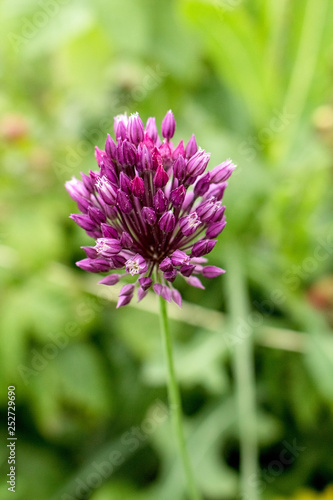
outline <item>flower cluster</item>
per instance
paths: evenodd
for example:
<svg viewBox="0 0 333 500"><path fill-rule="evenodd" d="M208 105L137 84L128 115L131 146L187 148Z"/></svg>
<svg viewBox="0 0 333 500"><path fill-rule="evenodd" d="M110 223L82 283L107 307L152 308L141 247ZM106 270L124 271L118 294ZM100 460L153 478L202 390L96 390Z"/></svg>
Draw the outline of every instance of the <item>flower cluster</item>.
<svg viewBox="0 0 333 500"><path fill-rule="evenodd" d="M108 134L104 152L97 148L95 155L100 170L82 174L82 182L74 178L66 183L66 189L83 214L74 214L70 217L96 241L95 246L83 247L88 257L76 263L81 269L97 273L123 269L123 273L110 273L98 283L114 286L123 276L137 276L136 282L124 285L121 290L117 307L126 305L130 302L137 286L139 301L146 295L150 287L165 299L181 305L181 295L172 285L178 274L184 277L189 284L196 287L204 288L197 274L212 279L225 271L217 267L206 265L207 260L203 257L215 247L217 236L221 233L226 224L222 199L229 178L236 166L229 159L209 171L205 172L211 155L198 147L193 134L185 148L182 139L175 148L171 140L175 131L176 123L172 112L168 111L162 123L162 142L159 136L154 118L149 118L145 127L137 113L130 116L122 115L116 117L114 128L116 142Z"/></svg>

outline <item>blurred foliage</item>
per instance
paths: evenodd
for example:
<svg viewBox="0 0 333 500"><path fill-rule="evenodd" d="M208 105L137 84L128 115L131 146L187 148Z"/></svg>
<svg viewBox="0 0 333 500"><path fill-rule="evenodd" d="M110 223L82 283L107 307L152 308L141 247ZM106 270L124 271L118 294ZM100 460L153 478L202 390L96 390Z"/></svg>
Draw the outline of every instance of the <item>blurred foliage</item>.
<svg viewBox="0 0 333 500"><path fill-rule="evenodd" d="M176 138L188 140L194 131L199 145L212 152L211 166L230 156L238 165L226 195L228 226L210 258L210 263L226 266L226 252L239 251L249 293L250 327L274 328L272 337L259 336L255 342L260 470L257 480L262 498L332 499L332 493L294 493L303 487L321 492L332 480L333 355L331 277L333 270L332 177L333 119L333 4L327 0L303 0L271 2L267 0L159 0L112 0L1 1L0 129L1 178L0 189L0 372L1 436L6 439L7 385L17 386L17 500L128 499L184 499L184 486L164 405L166 401L164 364L154 300L146 308L128 307L118 311L88 277L74 266L89 238L67 218L74 206L63 187L64 181L94 166L93 145L103 146L107 132L113 132L113 115L126 111L161 119L170 107L177 118ZM239 473L238 436L228 323L211 311L226 312L227 283L223 277L207 283L205 292L178 285L187 303L200 304L198 325L178 315L173 324L176 361L182 388L189 443L197 480L207 500L236 499ZM273 469L286 446L295 443L303 449L293 462ZM0 447L1 478L7 475L7 449ZM298 332L296 347L287 341L290 329ZM5 480L0 485L0 500L9 498Z"/></svg>

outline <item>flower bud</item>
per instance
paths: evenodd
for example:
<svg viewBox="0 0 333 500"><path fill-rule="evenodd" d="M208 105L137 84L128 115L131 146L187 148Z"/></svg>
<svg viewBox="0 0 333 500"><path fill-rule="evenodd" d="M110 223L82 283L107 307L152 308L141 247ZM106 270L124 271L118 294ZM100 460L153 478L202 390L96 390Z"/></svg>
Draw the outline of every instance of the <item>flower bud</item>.
<svg viewBox="0 0 333 500"><path fill-rule="evenodd" d="M152 279L149 277L141 277L143 278L139 278L139 280L138 280L143 290L147 290L151 287L152 283Z"/></svg>
<svg viewBox="0 0 333 500"><path fill-rule="evenodd" d="M165 257L161 262L160 261L159 268L162 272L171 271L173 268L174 267L170 258L169 257Z"/></svg>
<svg viewBox="0 0 333 500"><path fill-rule="evenodd" d="M185 151L186 158L191 158L197 151L197 145L194 133L186 146Z"/></svg>
<svg viewBox="0 0 333 500"><path fill-rule="evenodd" d="M162 122L162 128L161 126L162 135L165 139L170 140L173 136L175 132L176 124L174 116L171 110L169 110L164 118Z"/></svg>
<svg viewBox="0 0 333 500"><path fill-rule="evenodd" d="M205 277L210 278L214 278L226 272L225 271L225 270L215 266L204 266L202 270L202 275Z"/></svg>
<svg viewBox="0 0 333 500"><path fill-rule="evenodd" d="M156 118L149 117L146 124L146 130L145 128L146 133L151 140L155 143L157 139L158 135L155 119Z"/></svg>
<svg viewBox="0 0 333 500"><path fill-rule="evenodd" d="M120 189L118 189L117 194L117 204L119 208L124 214L128 214L132 211L133 207L132 203L128 195Z"/></svg>
<svg viewBox="0 0 333 500"><path fill-rule="evenodd" d="M118 283L121 275L116 274L112 274L105 277L97 283L99 284L103 284L108 286L112 286Z"/></svg>
<svg viewBox="0 0 333 500"><path fill-rule="evenodd" d="M202 177L198 179L194 187L194 192L195 196L202 196L208 191L210 184L210 174L209 172L205 173Z"/></svg>
<svg viewBox="0 0 333 500"><path fill-rule="evenodd" d="M89 272L97 273L102 272L106 272L110 270L110 264L107 260L103 259L91 259L87 258L76 262L76 265L82 269Z"/></svg>
<svg viewBox="0 0 333 500"><path fill-rule="evenodd" d="M169 212L164 213L160 219L159 222L159 226L161 230L162 231L166 233L172 232L174 230L175 226L175 217L172 211L167 211Z"/></svg>
<svg viewBox="0 0 333 500"><path fill-rule="evenodd" d="M120 243L122 248L130 249L133 245L133 240L129 233L125 231L123 231L120 239Z"/></svg>
<svg viewBox="0 0 333 500"><path fill-rule="evenodd" d="M189 236L193 234L194 234L201 222L196 212L192 212L192 213L186 216L182 217L179 221L179 226L182 232L185 236Z"/></svg>
<svg viewBox="0 0 333 500"><path fill-rule="evenodd" d="M221 220L221 222L214 223L209 226L206 232L206 237L209 238L215 238L222 232L226 225L226 223L225 219L223 220Z"/></svg>
<svg viewBox="0 0 333 500"><path fill-rule="evenodd" d="M151 153L145 144L140 143L138 146L137 155L137 162L136 167L138 172L142 172L148 170L152 170L153 166L153 163Z"/></svg>
<svg viewBox="0 0 333 500"><path fill-rule="evenodd" d="M185 176L186 164L184 159L182 156L178 156L173 166L173 172L175 177L179 180L183 180Z"/></svg>
<svg viewBox="0 0 333 500"><path fill-rule="evenodd" d="M200 240L194 244L192 249L191 256L196 257L200 257L207 254L211 252L217 242L217 240Z"/></svg>
<svg viewBox="0 0 333 500"><path fill-rule="evenodd" d="M157 219L156 213L155 212L152 208L148 207L143 207L141 213L142 216L145 223L146 223L149 225L153 225L156 223Z"/></svg>
<svg viewBox="0 0 333 500"><path fill-rule="evenodd" d="M175 207L181 207L185 199L186 194L186 190L183 184L180 185L180 186L172 191L170 195L170 200L171 204Z"/></svg>
<svg viewBox="0 0 333 500"><path fill-rule="evenodd" d="M184 252L180 250L176 250L172 253L171 260L172 264L177 267L188 263L190 259L190 257Z"/></svg>
<svg viewBox="0 0 333 500"><path fill-rule="evenodd" d="M158 189L158 190L153 199L153 201L154 207L157 213L163 213L167 208L168 201L165 195L161 189Z"/></svg>
<svg viewBox="0 0 333 500"><path fill-rule="evenodd" d="M117 147L117 146L114 141L110 135L111 134L107 134L107 137L105 145L105 152L109 159L114 160L116 159Z"/></svg>
<svg viewBox="0 0 333 500"><path fill-rule="evenodd" d="M205 151L204 150L200 150L195 153L190 159L186 167L186 175L189 177L196 177L202 174L205 170L209 161L210 157L210 153L205 153Z"/></svg>
<svg viewBox="0 0 333 500"><path fill-rule="evenodd" d="M131 186L131 181L129 177L123 172L120 172L119 179L119 185L121 190L127 194L131 194L132 191Z"/></svg>
<svg viewBox="0 0 333 500"><path fill-rule="evenodd" d="M117 199L117 191L115 186L109 182L107 178L104 176L97 178L95 186L97 191L100 195L104 202L110 205L114 205L116 203Z"/></svg>
<svg viewBox="0 0 333 500"><path fill-rule="evenodd" d="M162 166L163 165L159 165L154 176L153 182L155 187L157 188L161 188L165 186L167 183L169 179L169 177Z"/></svg>
<svg viewBox="0 0 333 500"><path fill-rule="evenodd" d="M227 180L229 178L236 167L236 165L234 165L230 159L228 159L214 168L213 169L210 174L211 174L211 183L217 184Z"/></svg>
<svg viewBox="0 0 333 500"><path fill-rule="evenodd" d="M145 189L144 182L141 177L140 178L137 174L131 182L131 185L132 191L134 195L135 196L141 199L143 196L145 192Z"/></svg>
<svg viewBox="0 0 333 500"><path fill-rule="evenodd" d="M140 118L138 113L133 113L135 114L131 114L128 120L127 131L129 139L133 144L137 145L144 140L144 127L141 118Z"/></svg>

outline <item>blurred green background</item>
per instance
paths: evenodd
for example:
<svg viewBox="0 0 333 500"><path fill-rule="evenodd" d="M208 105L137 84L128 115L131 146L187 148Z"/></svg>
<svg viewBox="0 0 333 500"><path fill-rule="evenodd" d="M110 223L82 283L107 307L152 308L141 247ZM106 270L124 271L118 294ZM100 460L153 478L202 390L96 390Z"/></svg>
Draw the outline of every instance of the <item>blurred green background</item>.
<svg viewBox="0 0 333 500"><path fill-rule="evenodd" d="M155 115L159 124L170 107L177 119L176 139L188 140L194 131L199 145L212 153L211 168L230 156L238 166L225 193L228 225L210 257L210 263L227 268L227 275L205 282L205 292L178 284L185 301L183 312L170 307L177 368L180 380L191 456L198 484L206 500L245 499L246 481L258 499L333 500L333 418L333 255L332 184L333 117L333 3L328 0L216 0L140 1L1 0L0 180L0 403L1 407L0 500L11 498L7 488L7 386L16 385L17 415L17 500L156 500L179 500L187 498L168 418L164 365L155 299L149 296L138 305L115 310L115 292L97 285L97 277L75 268L75 261L84 257L81 247L91 241L67 216L77 208L64 189L64 181L95 168L94 146L103 147L107 132L113 133L113 115L138 111L144 120ZM258 448L258 471L240 481L239 449L249 440L253 458ZM256 392L256 424L248 396ZM243 375L254 369L256 385ZM248 469L256 470L250 455Z"/></svg>

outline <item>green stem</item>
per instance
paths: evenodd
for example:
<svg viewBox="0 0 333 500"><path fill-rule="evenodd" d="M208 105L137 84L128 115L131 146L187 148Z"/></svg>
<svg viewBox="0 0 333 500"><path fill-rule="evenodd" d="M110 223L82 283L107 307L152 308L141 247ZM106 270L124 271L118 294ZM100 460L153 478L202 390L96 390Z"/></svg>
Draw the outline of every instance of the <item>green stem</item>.
<svg viewBox="0 0 333 500"><path fill-rule="evenodd" d="M193 475L189 457L186 446L182 420L182 411L180 394L175 372L172 349L172 346L167 314L166 302L160 295L160 321L163 340L167 360L168 376L168 393L171 417L173 423L181 457L188 485L190 496L192 500L202 500L196 486Z"/></svg>
<svg viewBox="0 0 333 500"><path fill-rule="evenodd" d="M236 387L236 397L238 409L238 420L240 443L240 451L241 497L253 500L258 500L260 495L257 486L258 468L257 470L258 455L255 383L253 351L253 331L252 324L255 323L250 313L245 281L242 269L242 260L235 243L227 254L229 255L227 265L228 272L226 276L227 280L227 295L231 320L232 340L231 348L233 352L233 368Z"/></svg>

